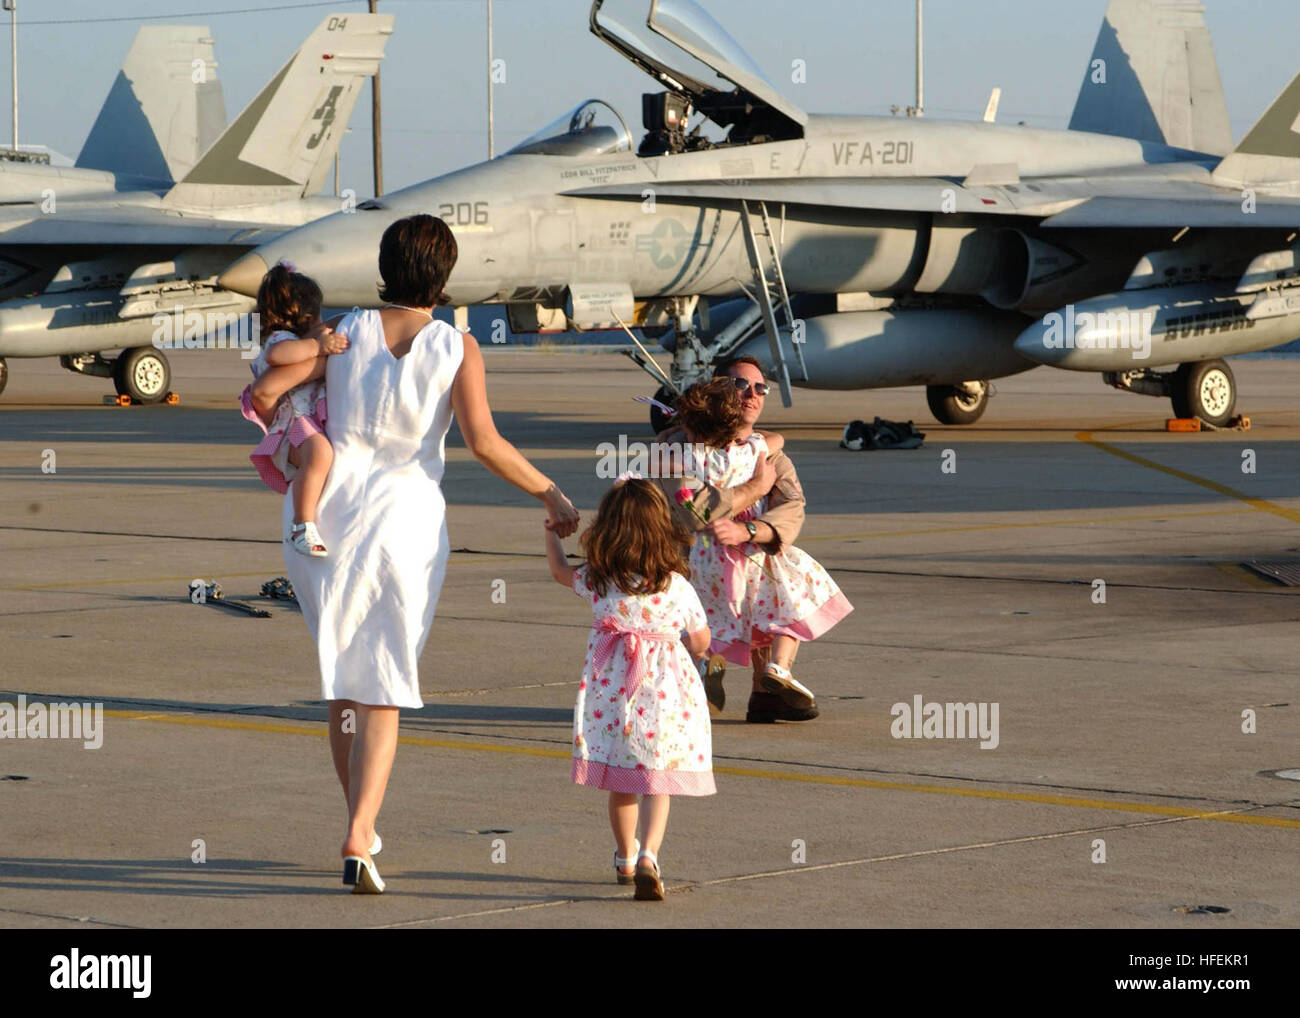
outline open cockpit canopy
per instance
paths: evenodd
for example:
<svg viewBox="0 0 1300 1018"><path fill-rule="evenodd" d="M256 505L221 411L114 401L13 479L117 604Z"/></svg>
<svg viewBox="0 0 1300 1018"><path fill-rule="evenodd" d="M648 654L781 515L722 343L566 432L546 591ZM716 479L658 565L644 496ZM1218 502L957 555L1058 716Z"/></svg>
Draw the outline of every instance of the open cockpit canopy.
<svg viewBox="0 0 1300 1018"><path fill-rule="evenodd" d="M808 115L782 96L735 40L693 0L594 0L590 15L591 31L659 82L663 87L722 128L732 127L728 142L740 143L802 137ZM655 113L647 100L644 113L647 130L674 130L681 110Z"/></svg>

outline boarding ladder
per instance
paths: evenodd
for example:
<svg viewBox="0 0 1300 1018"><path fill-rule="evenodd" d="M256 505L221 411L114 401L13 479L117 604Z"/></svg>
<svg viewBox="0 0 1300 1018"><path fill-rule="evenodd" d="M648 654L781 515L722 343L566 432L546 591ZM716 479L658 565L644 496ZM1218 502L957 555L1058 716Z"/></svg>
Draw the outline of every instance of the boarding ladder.
<svg viewBox="0 0 1300 1018"><path fill-rule="evenodd" d="M782 334L788 335L798 362L801 380L808 381L808 375L801 344L795 340L795 323L781 262L779 240L773 231L765 200L752 202L742 199L740 203L740 217L747 253L755 283L754 299L758 302L767 336L784 407L792 406L789 371L784 352ZM772 279L769 279L769 269L758 243L758 234L752 221L751 205L756 207L762 226L761 234L766 240L766 254L770 260ZM784 317L784 325L779 325L775 315L778 308Z"/></svg>

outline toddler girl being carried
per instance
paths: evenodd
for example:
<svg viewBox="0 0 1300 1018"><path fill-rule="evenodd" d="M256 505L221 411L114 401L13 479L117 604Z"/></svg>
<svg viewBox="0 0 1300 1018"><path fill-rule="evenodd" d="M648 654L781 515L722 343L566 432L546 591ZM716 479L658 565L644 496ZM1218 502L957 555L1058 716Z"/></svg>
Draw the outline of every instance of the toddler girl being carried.
<svg viewBox="0 0 1300 1018"><path fill-rule="evenodd" d="M267 272L259 288L256 309L262 333L270 333L252 367L255 380L241 393L240 402L244 417L261 427L266 434L249 457L268 486L283 495L293 482L294 526L285 539L299 553L320 557L328 553L315 524L317 505L333 460L333 451L324 431L327 412L324 381L326 357L347 350L348 340L321 322L322 293L316 282L281 262Z"/></svg>

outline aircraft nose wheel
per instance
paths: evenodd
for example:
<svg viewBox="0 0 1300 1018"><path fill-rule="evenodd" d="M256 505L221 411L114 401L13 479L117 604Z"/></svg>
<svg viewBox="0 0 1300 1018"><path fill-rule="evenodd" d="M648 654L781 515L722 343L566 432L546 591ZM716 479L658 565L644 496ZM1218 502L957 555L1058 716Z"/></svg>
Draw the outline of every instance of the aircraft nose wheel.
<svg viewBox="0 0 1300 1018"><path fill-rule="evenodd" d="M1236 387L1233 372L1223 360L1216 360L1181 364L1172 378L1171 402L1176 416L1182 418L1199 418L1215 426L1225 426L1235 413Z"/></svg>
<svg viewBox="0 0 1300 1018"><path fill-rule="evenodd" d="M987 382L980 381L958 386L944 385L930 385L926 387L927 403L934 417L942 424L955 425L972 424L980 418L987 408L990 391Z"/></svg>
<svg viewBox="0 0 1300 1018"><path fill-rule="evenodd" d="M123 351L114 362L113 377L116 390L119 395L127 395L135 402L147 404L160 402L167 396L170 383L170 369L165 356L153 347L138 347Z"/></svg>

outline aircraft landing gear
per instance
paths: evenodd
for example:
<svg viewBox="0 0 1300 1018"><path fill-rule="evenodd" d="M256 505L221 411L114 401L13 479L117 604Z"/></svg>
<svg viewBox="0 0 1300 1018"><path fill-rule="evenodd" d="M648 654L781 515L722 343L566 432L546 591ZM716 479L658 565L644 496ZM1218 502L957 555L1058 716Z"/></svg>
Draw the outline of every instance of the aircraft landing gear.
<svg viewBox="0 0 1300 1018"><path fill-rule="evenodd" d="M0 392L2 394L7 384L8 376L8 371L7 364L4 358L0 358Z"/></svg>
<svg viewBox="0 0 1300 1018"><path fill-rule="evenodd" d="M128 396L135 402L145 404L157 403L166 399L170 383L170 371L168 362L161 352L151 346L126 349L113 362L113 381L118 394Z"/></svg>
<svg viewBox="0 0 1300 1018"><path fill-rule="evenodd" d="M1103 373L1104 382L1121 390L1170 399L1174 416L1181 419L1196 418L1216 427L1226 427L1235 414L1236 386L1232 370L1222 359L1180 364L1175 371L1161 373L1148 370L1120 373Z"/></svg>
<svg viewBox="0 0 1300 1018"><path fill-rule="evenodd" d="M1170 396L1175 416L1181 418L1198 418L1218 427L1224 427L1233 416L1236 399L1235 378L1230 368L1223 360L1214 360L1181 364L1170 379Z"/></svg>
<svg viewBox="0 0 1300 1018"><path fill-rule="evenodd" d="M980 418L987 408L990 389L987 381L973 381L954 386L946 385L930 385L926 387L927 403L934 417L941 423L951 425L963 425L972 424Z"/></svg>

